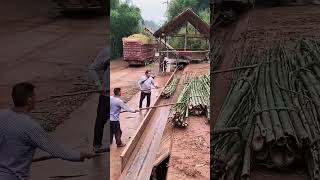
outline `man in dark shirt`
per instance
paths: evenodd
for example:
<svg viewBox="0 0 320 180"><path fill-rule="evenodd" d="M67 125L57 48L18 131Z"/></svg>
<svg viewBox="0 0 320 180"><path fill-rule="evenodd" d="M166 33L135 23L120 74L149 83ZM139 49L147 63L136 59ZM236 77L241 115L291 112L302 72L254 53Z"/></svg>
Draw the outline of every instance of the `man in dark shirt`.
<svg viewBox="0 0 320 180"><path fill-rule="evenodd" d="M23 83L19 83L14 86L12 92L12 98L14 103L14 107L8 110L0 111L0 180L29 180L31 176L30 173L30 168L36 148L39 148L55 157L70 161L83 161L88 158L92 158L94 155L90 153L85 153L66 149L54 141L39 125L32 117L29 113L34 109L36 100L35 99L34 85L30 83L25 82Z"/></svg>
<svg viewBox="0 0 320 180"><path fill-rule="evenodd" d="M97 114L95 124L94 130L93 149L95 153L105 152L109 150L109 147L103 147L102 144L103 135L104 131L104 127L110 117L110 91L109 87L110 77L110 48L106 47L98 54L98 55L93 62L89 67L89 74L90 78L94 81L96 86L98 86L100 93L99 101L97 110ZM99 71L103 71L103 80L101 84L100 79L98 73Z"/></svg>

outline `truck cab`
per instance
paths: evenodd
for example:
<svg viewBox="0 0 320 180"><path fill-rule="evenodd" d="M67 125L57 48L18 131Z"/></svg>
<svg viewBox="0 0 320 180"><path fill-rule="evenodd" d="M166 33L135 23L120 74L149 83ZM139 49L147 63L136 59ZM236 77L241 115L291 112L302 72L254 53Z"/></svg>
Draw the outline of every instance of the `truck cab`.
<svg viewBox="0 0 320 180"><path fill-rule="evenodd" d="M180 70L182 69L189 64L190 64L191 60L191 58L187 56L183 55L180 55L176 60L176 64L178 69Z"/></svg>

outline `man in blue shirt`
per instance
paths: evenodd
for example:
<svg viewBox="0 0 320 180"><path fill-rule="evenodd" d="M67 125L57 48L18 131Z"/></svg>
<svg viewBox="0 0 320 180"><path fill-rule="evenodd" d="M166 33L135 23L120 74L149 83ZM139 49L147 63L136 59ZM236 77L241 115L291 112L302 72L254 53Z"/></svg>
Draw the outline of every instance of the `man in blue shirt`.
<svg viewBox="0 0 320 180"><path fill-rule="evenodd" d="M32 83L22 82L24 83L19 83L14 86L12 92L12 98L14 103L14 107L8 110L0 111L0 180L29 180L31 176L30 169L33 157L37 148L47 152L53 156L59 158L70 161L82 161L87 158L92 158L94 155L90 153L85 153L63 148L63 147L54 141L29 113L34 109L36 100L34 91L35 87Z"/></svg>
<svg viewBox="0 0 320 180"><path fill-rule="evenodd" d="M110 144L112 144L113 138L115 136L117 146L120 147L126 146L124 145L126 144L122 143L121 138L122 132L120 126L119 118L121 110L121 109L125 109L123 110L134 113L139 111L140 110L135 110L129 107L120 99L121 93L121 88L115 88L114 91L114 96L111 96L110 99L110 139Z"/></svg>

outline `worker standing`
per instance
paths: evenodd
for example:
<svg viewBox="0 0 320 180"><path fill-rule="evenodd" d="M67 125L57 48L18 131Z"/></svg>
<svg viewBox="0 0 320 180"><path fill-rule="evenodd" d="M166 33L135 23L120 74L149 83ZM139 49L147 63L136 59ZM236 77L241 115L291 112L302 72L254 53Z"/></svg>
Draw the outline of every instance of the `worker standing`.
<svg viewBox="0 0 320 180"><path fill-rule="evenodd" d="M14 103L14 107L8 110L0 111L0 180L28 180L32 178L30 172L32 160L35 153L36 148L38 148L49 153L54 157L60 158L65 160L77 162L86 159L92 158L94 154L75 151L66 149L54 141L29 113L34 109L36 100L34 91L35 87L32 83L22 82L24 83L19 83L14 86L12 92L12 98Z"/></svg>
<svg viewBox="0 0 320 180"><path fill-rule="evenodd" d="M122 133L120 125L119 116L122 108L123 109L126 111L134 113L139 111L140 110L135 110L129 107L120 99L121 95L121 88L115 88L114 91L114 96L111 96L110 99L110 130L111 136L110 143L111 145L113 141L113 137L115 137L116 141L117 147L122 147L126 145L127 144L122 143L121 138Z"/></svg>
<svg viewBox="0 0 320 180"><path fill-rule="evenodd" d="M155 84L154 79L155 78L151 77L151 71L146 69L144 77L143 75L138 82L139 87L141 92L139 104L139 108L141 109L142 107L143 101L146 97L147 99L147 103L146 107L149 107L151 102L151 89L154 88L160 88L156 85Z"/></svg>
<svg viewBox="0 0 320 180"><path fill-rule="evenodd" d="M109 115L110 106L109 108L110 102L110 91L109 87L110 77L110 72L109 68L110 64L110 49L107 47L100 52L94 61L89 67L89 75L92 80L95 81L95 85L99 88L100 92L99 103L98 102L97 112L94 130L93 148L94 152L98 153L108 151L110 147L103 147L102 144L103 135L104 131L104 127L110 117ZM98 73L99 71L103 71L103 83L101 83L99 77Z"/></svg>
<svg viewBox="0 0 320 180"><path fill-rule="evenodd" d="M166 72L168 62L168 58L166 57L165 56L163 63L163 72Z"/></svg>

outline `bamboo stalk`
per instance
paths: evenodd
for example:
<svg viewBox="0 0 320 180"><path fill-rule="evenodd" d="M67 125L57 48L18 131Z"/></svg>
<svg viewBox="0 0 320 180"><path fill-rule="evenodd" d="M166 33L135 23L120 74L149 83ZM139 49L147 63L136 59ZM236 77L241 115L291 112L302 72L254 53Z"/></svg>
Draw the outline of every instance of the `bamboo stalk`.
<svg viewBox="0 0 320 180"><path fill-rule="evenodd" d="M41 102L51 99L64 97L73 96L80 95L84 94L95 93L99 92L99 90L87 90L89 91L84 91L80 92L70 93L58 95L54 95L47 97L49 98L44 98L37 100L37 102Z"/></svg>

